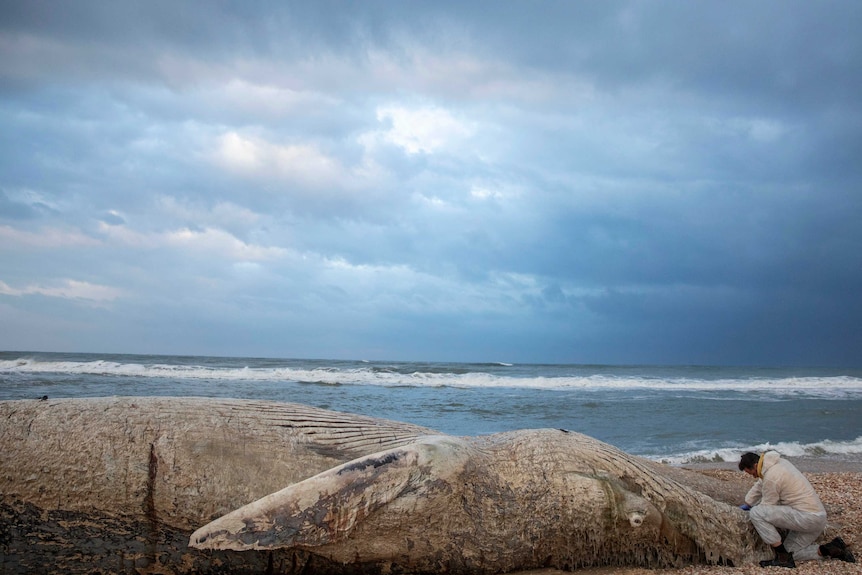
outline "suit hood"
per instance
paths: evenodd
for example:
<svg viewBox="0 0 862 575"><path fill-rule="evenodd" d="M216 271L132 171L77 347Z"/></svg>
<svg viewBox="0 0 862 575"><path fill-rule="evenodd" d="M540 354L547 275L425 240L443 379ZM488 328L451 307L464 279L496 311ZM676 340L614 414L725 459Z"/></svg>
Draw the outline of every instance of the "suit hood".
<svg viewBox="0 0 862 575"><path fill-rule="evenodd" d="M781 458L780 454L776 451L768 451L762 454L757 468L758 472L758 477L763 477L763 474L776 464L778 463Z"/></svg>

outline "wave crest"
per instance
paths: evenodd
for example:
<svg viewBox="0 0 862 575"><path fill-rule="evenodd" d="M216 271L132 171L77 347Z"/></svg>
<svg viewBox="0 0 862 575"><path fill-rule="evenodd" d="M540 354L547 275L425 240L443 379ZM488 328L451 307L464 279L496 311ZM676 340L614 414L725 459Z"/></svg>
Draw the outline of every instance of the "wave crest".
<svg viewBox="0 0 862 575"><path fill-rule="evenodd" d="M196 380L245 381L287 381L323 385L361 385L395 387L512 388L546 390L627 390L691 392L738 392L748 394L759 400L771 397L816 397L833 398L862 396L862 378L849 376L833 376L703 379L691 377L662 377L642 375L586 374L571 375L563 374L543 375L528 369L512 371L512 364L376 364L365 362L337 362L345 365L291 366L254 366L254 360L243 366L216 365L118 362L107 360L81 361L47 361L30 358L0 360L0 373L47 373L148 378L175 378Z"/></svg>

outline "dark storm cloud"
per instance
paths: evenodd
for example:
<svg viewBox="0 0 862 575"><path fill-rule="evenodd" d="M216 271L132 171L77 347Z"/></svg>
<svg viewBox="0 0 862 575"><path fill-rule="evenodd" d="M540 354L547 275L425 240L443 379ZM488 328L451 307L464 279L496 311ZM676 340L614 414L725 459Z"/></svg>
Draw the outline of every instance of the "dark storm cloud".
<svg viewBox="0 0 862 575"><path fill-rule="evenodd" d="M4 2L0 6L0 315L6 326L0 348L527 361L857 364L862 341L860 204L862 120L859 109L862 7L850 2L548 3L334 3Z"/></svg>

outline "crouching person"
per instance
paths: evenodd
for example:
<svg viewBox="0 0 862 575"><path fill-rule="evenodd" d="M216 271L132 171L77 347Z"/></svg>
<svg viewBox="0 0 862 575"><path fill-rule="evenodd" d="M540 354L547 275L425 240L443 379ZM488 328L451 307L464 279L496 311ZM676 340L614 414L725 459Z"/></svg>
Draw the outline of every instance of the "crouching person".
<svg viewBox="0 0 862 575"><path fill-rule="evenodd" d="M774 451L768 451L763 454L745 453L739 463L739 469L758 479L746 496L746 507L750 508L750 520L763 541L773 547L775 554L773 559L760 562L761 566L795 567L795 560L814 560L828 557L855 563L854 557L841 538L836 538L824 545L814 543L823 532L827 523L826 511L816 492L807 479L795 466ZM783 541L778 529L789 531Z"/></svg>

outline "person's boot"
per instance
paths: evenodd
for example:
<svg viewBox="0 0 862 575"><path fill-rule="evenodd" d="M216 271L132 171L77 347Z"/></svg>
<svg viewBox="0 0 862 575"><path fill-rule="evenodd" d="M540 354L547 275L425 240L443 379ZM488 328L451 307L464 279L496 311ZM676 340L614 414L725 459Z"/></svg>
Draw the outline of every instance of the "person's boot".
<svg viewBox="0 0 862 575"><path fill-rule="evenodd" d="M827 557L840 560L851 563L855 563L855 558L848 548L845 543L840 537L836 537L830 542L820 546L820 553L823 557Z"/></svg>
<svg viewBox="0 0 862 575"><path fill-rule="evenodd" d="M796 566L792 554L786 550L783 545L774 548L775 556L773 559L760 561L761 567L766 567L775 566L789 568L795 568Z"/></svg>

